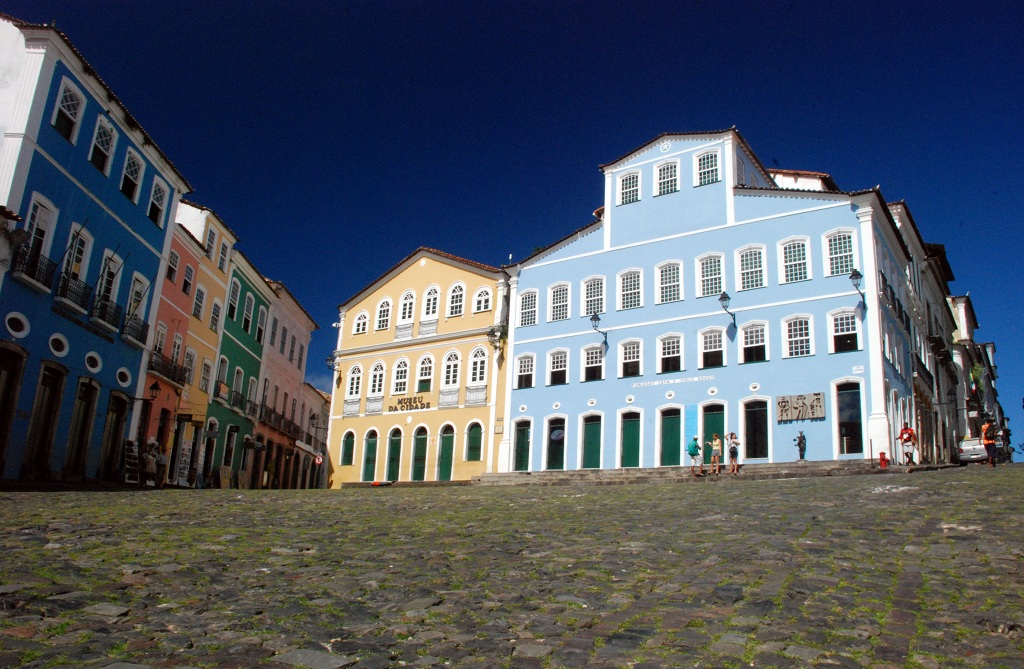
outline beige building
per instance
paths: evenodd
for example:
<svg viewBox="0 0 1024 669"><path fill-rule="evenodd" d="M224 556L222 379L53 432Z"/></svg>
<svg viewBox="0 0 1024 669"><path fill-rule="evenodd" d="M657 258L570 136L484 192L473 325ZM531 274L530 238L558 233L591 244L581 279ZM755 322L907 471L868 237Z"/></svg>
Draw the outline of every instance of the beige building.
<svg viewBox="0 0 1024 669"><path fill-rule="evenodd" d="M337 488L350 481L432 481L465 480L495 469L498 447L502 438L505 374L506 274L501 270L422 246L339 307L338 344L331 363L335 371L329 417L328 447L330 458L329 487Z"/></svg>

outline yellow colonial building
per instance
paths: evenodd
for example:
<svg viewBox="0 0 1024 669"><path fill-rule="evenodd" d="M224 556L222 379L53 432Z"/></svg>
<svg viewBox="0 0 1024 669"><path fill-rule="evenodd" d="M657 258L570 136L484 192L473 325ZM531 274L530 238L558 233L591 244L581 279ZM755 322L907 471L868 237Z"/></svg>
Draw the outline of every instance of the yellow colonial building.
<svg viewBox="0 0 1024 669"><path fill-rule="evenodd" d="M507 318L507 277L503 270L422 246L340 307L337 348L331 358L334 374L328 441L330 460L330 488L357 482L466 480L495 469L498 447L502 438L506 364L503 356Z"/></svg>

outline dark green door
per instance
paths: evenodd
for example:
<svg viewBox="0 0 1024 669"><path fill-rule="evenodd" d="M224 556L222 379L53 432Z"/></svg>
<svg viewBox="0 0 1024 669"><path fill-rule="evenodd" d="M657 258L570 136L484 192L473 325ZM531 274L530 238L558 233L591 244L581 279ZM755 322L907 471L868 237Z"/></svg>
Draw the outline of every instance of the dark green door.
<svg viewBox="0 0 1024 669"><path fill-rule="evenodd" d="M589 416L584 419L583 452L583 468L600 468L601 462L600 452L601 446L601 426L602 420L600 416Z"/></svg>
<svg viewBox="0 0 1024 669"><path fill-rule="evenodd" d="M622 413L621 424L620 446L621 450L621 467L639 467L640 461L640 414L636 412Z"/></svg>
<svg viewBox="0 0 1024 669"><path fill-rule="evenodd" d="M530 422L522 421L516 424L516 432L513 459L513 471L527 471L529 462L530 430Z"/></svg>
<svg viewBox="0 0 1024 669"><path fill-rule="evenodd" d="M467 442L466 461L480 461L482 458L482 426L478 423L472 423L468 429L467 434Z"/></svg>
<svg viewBox="0 0 1024 669"><path fill-rule="evenodd" d="M547 439L547 454L546 469L553 470L560 470L564 469L565 420L559 418L550 420L548 424Z"/></svg>
<svg viewBox="0 0 1024 669"><path fill-rule="evenodd" d="M442 429L439 459L439 464L438 481L448 481L452 480L452 470L455 438L454 429L450 426L446 426Z"/></svg>
<svg viewBox="0 0 1024 669"><path fill-rule="evenodd" d="M401 448L402 434L398 429L392 431L389 439L387 471L386 476L386 481L398 481L399 475L401 456Z"/></svg>
<svg viewBox="0 0 1024 669"><path fill-rule="evenodd" d="M414 438L413 469L412 480L417 481L421 481L425 480L425 474L427 453L428 435L426 429L421 427L417 431Z"/></svg>
<svg viewBox="0 0 1024 669"><path fill-rule="evenodd" d="M666 409L661 412L661 447L660 466L679 466L681 462L681 413L679 409Z"/></svg>
<svg viewBox="0 0 1024 669"><path fill-rule="evenodd" d="M375 476L377 441L377 435L376 431L370 431L366 437L365 444L364 463L362 481L375 481Z"/></svg>
<svg viewBox="0 0 1024 669"><path fill-rule="evenodd" d="M703 436L702 441L704 461L705 464L710 464L711 460L711 446L705 444L713 440L714 434L718 434L723 443L723 451L725 450L724 443L724 405L716 404L704 406L703 414Z"/></svg>

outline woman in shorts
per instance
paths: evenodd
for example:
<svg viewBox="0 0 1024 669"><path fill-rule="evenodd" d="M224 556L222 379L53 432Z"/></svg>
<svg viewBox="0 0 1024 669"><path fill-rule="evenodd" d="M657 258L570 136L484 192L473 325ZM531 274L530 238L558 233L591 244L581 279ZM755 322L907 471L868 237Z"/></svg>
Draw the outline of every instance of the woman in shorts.
<svg viewBox="0 0 1024 669"><path fill-rule="evenodd" d="M710 442L711 450L711 462L712 474L718 475L720 472L720 465L722 453L722 442L719 434L714 432L712 441Z"/></svg>

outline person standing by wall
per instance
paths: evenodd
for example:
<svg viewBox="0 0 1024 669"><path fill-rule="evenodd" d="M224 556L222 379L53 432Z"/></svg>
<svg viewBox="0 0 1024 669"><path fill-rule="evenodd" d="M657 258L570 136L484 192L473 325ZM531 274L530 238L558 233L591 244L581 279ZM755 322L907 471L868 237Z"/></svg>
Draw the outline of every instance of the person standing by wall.
<svg viewBox="0 0 1024 669"><path fill-rule="evenodd" d="M905 465L915 465L914 456L916 445L916 435L913 429L909 427L908 423L904 421L903 426L900 432L898 438L901 444Z"/></svg>
<svg viewBox="0 0 1024 669"><path fill-rule="evenodd" d="M988 458L987 463L988 467L995 467L996 453L995 426L990 416L986 416L981 429L981 434L982 442L986 450Z"/></svg>
<svg viewBox="0 0 1024 669"><path fill-rule="evenodd" d="M691 472L695 477L704 475L703 459L701 456L701 449L699 443L699 438L695 435L687 447L687 452L691 459ZM697 468L699 462L700 467L700 471L698 475Z"/></svg>
<svg viewBox="0 0 1024 669"><path fill-rule="evenodd" d="M735 432L730 432L726 437L726 444L728 449L729 461L729 474L738 475L738 449L740 444L738 440Z"/></svg>
<svg viewBox="0 0 1024 669"><path fill-rule="evenodd" d="M712 474L717 475L720 473L720 465L722 453L722 442L719 434L714 432L713 439L708 443L711 448L711 462Z"/></svg>

